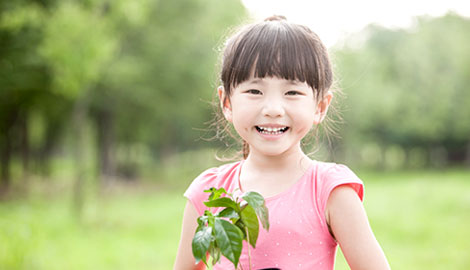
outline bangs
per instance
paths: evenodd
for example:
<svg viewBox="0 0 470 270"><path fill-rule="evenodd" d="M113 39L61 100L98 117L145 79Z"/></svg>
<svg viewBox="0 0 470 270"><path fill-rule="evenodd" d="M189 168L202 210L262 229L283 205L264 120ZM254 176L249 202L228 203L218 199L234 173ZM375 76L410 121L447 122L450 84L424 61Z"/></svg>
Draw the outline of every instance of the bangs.
<svg viewBox="0 0 470 270"><path fill-rule="evenodd" d="M228 41L225 52L221 76L226 90L230 94L232 88L249 79L252 74L257 78L272 77L277 77L288 80L305 82L315 91L316 97L323 96L324 92L332 85L332 72L327 52L317 35L305 27L281 21L271 22L269 21L249 27Z"/></svg>

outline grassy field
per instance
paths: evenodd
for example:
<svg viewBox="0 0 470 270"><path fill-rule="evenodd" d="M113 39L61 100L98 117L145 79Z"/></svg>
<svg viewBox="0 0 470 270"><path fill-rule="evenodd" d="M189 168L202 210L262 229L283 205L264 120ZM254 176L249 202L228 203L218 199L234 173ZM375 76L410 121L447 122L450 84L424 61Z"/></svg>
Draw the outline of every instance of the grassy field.
<svg viewBox="0 0 470 270"><path fill-rule="evenodd" d="M69 193L59 190L38 193L25 197L0 202L0 270L29 269L171 269L178 243L182 211L186 200L182 196L183 188L170 188L146 184L142 185L125 185L113 188L103 193L88 193L83 216L79 220L72 213ZM393 269L470 269L470 175L470 171L448 170L444 171L397 172L391 173L357 173L366 183L365 205L374 231L386 254ZM336 269L349 269L340 253L337 260Z"/></svg>

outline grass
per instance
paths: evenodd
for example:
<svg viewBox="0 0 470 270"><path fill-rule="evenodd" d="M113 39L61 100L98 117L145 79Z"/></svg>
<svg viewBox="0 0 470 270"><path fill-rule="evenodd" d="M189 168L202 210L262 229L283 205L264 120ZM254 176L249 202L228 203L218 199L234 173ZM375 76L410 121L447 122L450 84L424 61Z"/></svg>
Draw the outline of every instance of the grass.
<svg viewBox="0 0 470 270"><path fill-rule="evenodd" d="M83 216L79 222L71 210L69 199L63 197L48 199L18 200L0 203L0 269L137 269L170 269L174 257L180 230L179 220L185 201L180 193L157 191L151 192L141 190L102 196L88 202Z"/></svg>
<svg viewBox="0 0 470 270"><path fill-rule="evenodd" d="M470 171L446 170L448 171L430 171L404 172L389 174L381 174L377 173L360 175L362 179L367 179L365 206L368 213L371 225L390 262L392 269L470 269L470 258L468 257L470 233L469 227L470 221ZM343 256L339 255L337 269L347 269Z"/></svg>
<svg viewBox="0 0 470 270"><path fill-rule="evenodd" d="M0 202L0 269L14 270L23 269L171 269L178 243L182 213L185 201L182 195L184 188L175 186L162 188L158 185L131 185L127 184L103 193L89 192L82 218L78 219L71 210L71 200L68 192L58 191L34 194L29 196ZM366 183L365 205L373 229L390 262L392 269L470 269L470 259L468 255L470 234L470 171L456 170L438 171L395 172L391 173L363 172L357 173ZM336 269L349 269L343 257L339 253Z"/></svg>

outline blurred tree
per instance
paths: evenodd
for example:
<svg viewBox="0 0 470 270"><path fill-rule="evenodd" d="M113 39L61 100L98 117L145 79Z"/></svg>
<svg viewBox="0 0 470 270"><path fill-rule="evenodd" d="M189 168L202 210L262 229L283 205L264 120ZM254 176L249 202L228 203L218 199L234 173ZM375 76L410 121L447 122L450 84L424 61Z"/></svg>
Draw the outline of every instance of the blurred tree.
<svg viewBox="0 0 470 270"><path fill-rule="evenodd" d="M213 0L179 0L177 1L142 2L133 14L137 19L124 20L123 8L117 5L111 9L119 34L120 46L119 53L110 64L100 82L99 89L93 92L93 112L100 139L98 143L101 155L102 174L110 174L114 168L123 166L117 164L115 147L132 149L136 145L149 145L156 158L163 158L167 155L185 149L198 147L196 140L201 134L194 128L201 128L211 116L210 106L204 107L204 101L210 100L214 91L215 78L214 73L217 54L214 49L220 40L224 30L246 16L243 8L240 2L234 0L222 2ZM127 158L120 162L128 165L124 174L129 174L131 160Z"/></svg>
<svg viewBox="0 0 470 270"><path fill-rule="evenodd" d="M345 115L347 126L343 132L347 143L363 145L368 142L375 142L382 146L382 154L388 146L398 145L404 149L407 157L412 149L418 147L424 149L431 155L438 149L444 149L449 154L443 159L454 159L462 163L465 157L465 151L470 143L470 122L466 120L470 115L470 94L468 90L470 74L470 52L464 45L470 41L470 20L452 13L440 18L419 17L412 29L392 30L376 26L370 26L345 47L335 49L342 87L348 94L347 100L350 111Z"/></svg>
<svg viewBox="0 0 470 270"><path fill-rule="evenodd" d="M52 90L59 95L71 101L73 105L73 124L75 163L77 173L74 188L75 208L80 215L83 202L83 186L86 168L86 158L84 154L86 147L84 129L86 125L88 109L90 101L90 93L93 89L102 75L105 68L112 58L116 48L117 41L110 28L110 24L106 17L108 2L96 1L62 1L53 10L52 15L48 17L44 24L44 39L38 50L52 70L53 85Z"/></svg>
<svg viewBox="0 0 470 270"><path fill-rule="evenodd" d="M29 142L29 117L35 108L36 100L41 99L46 100L43 95L42 90L48 88L50 84L50 79L47 68L35 52L36 47L42 38L39 29L42 17L38 11L39 5L35 2L17 1L4 1L0 3L0 152L1 160L0 191L4 191L8 188L10 180L10 164L14 154L19 153L23 166L24 178L27 178L31 154L31 148ZM48 1L42 1L43 5L47 5Z"/></svg>
<svg viewBox="0 0 470 270"><path fill-rule="evenodd" d="M91 119L95 123L99 165L102 178L115 175L118 157L115 148L131 148L138 144L150 148L155 157L160 158L178 150L199 147L195 140L201 135L195 128L201 128L211 116L211 106L204 107L204 102L211 100L215 87L215 65L218 53L215 49L227 27L236 24L247 16L239 0L218 1L214 0L180 0L176 1L126 0L70 0L64 1L46 0L36 1L16 0L0 3L0 15L1 58L0 65L0 98L1 124L0 141L2 186L6 186L10 177L10 160L14 155L22 156L25 172L32 148L41 171L48 172L47 160L65 135L72 134L77 168L77 191L82 182L85 160L84 128ZM74 131L70 133L63 132L70 128ZM34 134L28 132L32 127Z"/></svg>

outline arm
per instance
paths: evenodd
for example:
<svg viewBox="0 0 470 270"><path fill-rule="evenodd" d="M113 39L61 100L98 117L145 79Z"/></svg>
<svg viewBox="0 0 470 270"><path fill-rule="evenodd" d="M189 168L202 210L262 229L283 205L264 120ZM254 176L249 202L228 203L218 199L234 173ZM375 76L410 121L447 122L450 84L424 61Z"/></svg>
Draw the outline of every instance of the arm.
<svg viewBox="0 0 470 270"><path fill-rule="evenodd" d="M328 200L325 212L327 222L334 236L338 242L351 269L355 270L360 269L390 269L386 258L370 227L367 216L362 203L357 194L352 188L346 185L342 185L333 190Z"/></svg>
<svg viewBox="0 0 470 270"><path fill-rule="evenodd" d="M196 230L197 226L197 222L198 214L196 210L192 204L188 201L185 208L183 217L181 237L174 266L174 270L194 270L205 269L203 261L196 265L195 260L192 253L192 239Z"/></svg>

